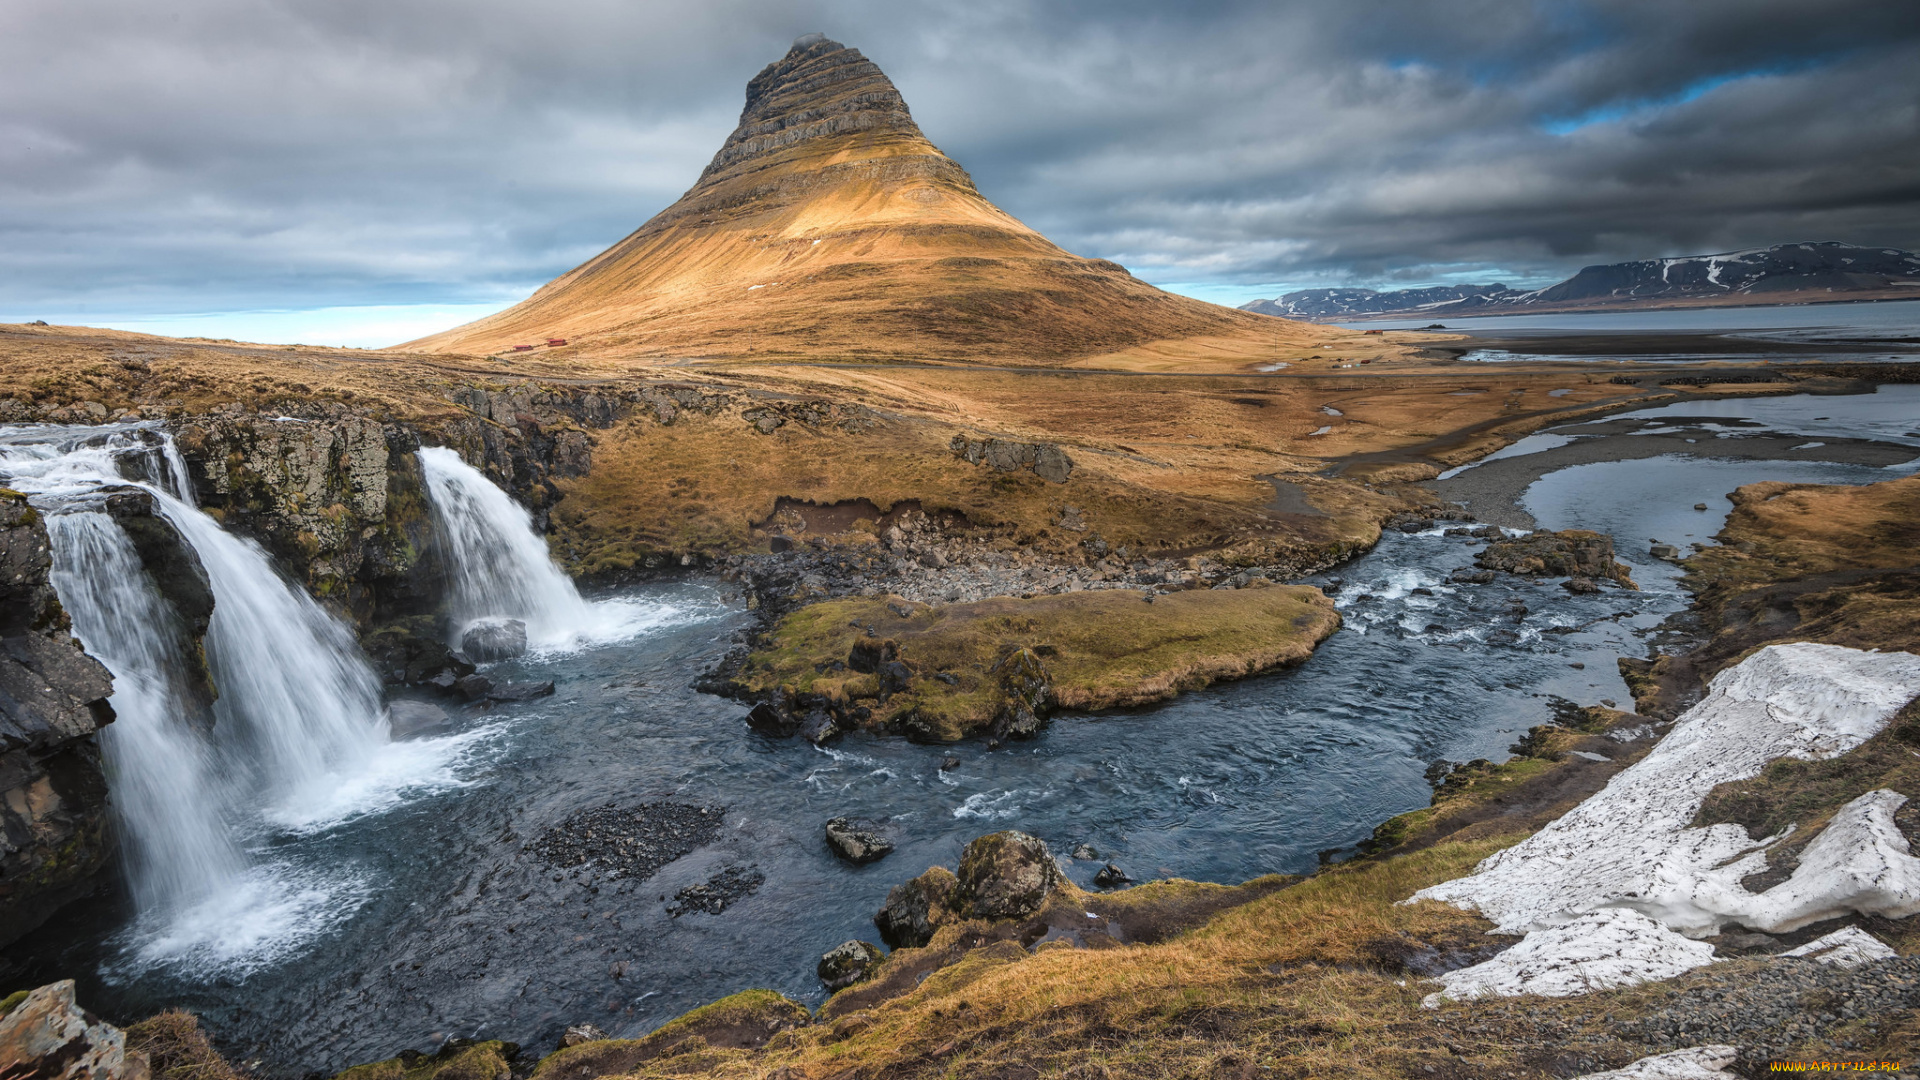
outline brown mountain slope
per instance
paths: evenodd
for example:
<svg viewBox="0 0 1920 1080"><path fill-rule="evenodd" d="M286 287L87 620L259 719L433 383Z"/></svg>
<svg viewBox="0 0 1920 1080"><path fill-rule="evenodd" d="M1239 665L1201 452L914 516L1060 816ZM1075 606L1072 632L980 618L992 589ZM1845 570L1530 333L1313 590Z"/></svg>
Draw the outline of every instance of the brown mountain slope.
<svg viewBox="0 0 1920 1080"><path fill-rule="evenodd" d="M1329 334L1161 292L1111 262L1071 256L982 197L966 172L925 138L889 79L858 51L810 34L750 82L740 123L691 190L624 240L502 313L407 345L424 351L482 354L565 337L570 352L603 358L934 359L1053 364L1170 340L1209 339L1208 349L1258 358Z"/></svg>

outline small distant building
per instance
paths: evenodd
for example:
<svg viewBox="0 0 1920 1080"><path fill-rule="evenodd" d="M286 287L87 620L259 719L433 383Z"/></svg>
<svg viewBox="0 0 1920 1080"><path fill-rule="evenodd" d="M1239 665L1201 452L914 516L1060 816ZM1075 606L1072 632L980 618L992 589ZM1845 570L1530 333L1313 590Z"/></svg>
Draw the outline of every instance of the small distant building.
<svg viewBox="0 0 1920 1080"><path fill-rule="evenodd" d="M567 339L563 338L549 338L545 340L548 347L560 347L568 344Z"/></svg>
<svg viewBox="0 0 1920 1080"><path fill-rule="evenodd" d="M1384 334L1384 330L1378 329L1369 329L1363 331L1363 334L1370 335L1380 335Z"/></svg>
<svg viewBox="0 0 1920 1080"><path fill-rule="evenodd" d="M514 351L529 351L535 348L535 346L530 344L514 345L513 347Z"/></svg>

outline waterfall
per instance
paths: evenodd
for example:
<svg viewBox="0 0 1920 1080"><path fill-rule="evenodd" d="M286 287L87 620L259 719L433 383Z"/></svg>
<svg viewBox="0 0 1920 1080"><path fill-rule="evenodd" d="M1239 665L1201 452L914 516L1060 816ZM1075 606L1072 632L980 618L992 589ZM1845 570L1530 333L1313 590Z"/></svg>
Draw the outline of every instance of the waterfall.
<svg viewBox="0 0 1920 1080"><path fill-rule="evenodd" d="M116 719L99 733L130 884L141 910L181 911L231 884L247 866L221 810L226 801L213 780L216 775L209 745L183 719L187 709L175 679L184 666L174 634L157 632L175 618L152 587L127 536L111 518L97 511L56 514L47 519L54 555L53 583L72 619L74 633L113 676Z"/></svg>
<svg viewBox="0 0 1920 1080"><path fill-rule="evenodd" d="M427 484L438 538L446 545L445 562L451 586L449 605L455 647L466 627L487 619L519 619L526 624L529 644L536 650L556 650L599 637L606 619L580 596L572 582L552 560L544 540L534 531L530 514L482 474L446 448L423 448L417 452Z"/></svg>
<svg viewBox="0 0 1920 1080"><path fill-rule="evenodd" d="M143 962L196 962L242 973L329 929L366 901L368 886L351 866L312 872L251 860L242 849L249 834L309 830L394 804L404 791L458 785L450 767L475 735L389 744L379 685L349 630L275 570L264 550L226 530L193 505L184 461L168 436L151 422L87 427L45 425L0 427L0 478L45 513L54 556L53 584L83 646L112 672L117 719L99 733L130 888L142 914L136 945ZM211 735L188 723L189 708L181 692L186 668L168 624L178 618L154 588L126 532L101 508L107 492L141 489L200 560L215 600L204 645L217 693Z"/></svg>
<svg viewBox="0 0 1920 1080"><path fill-rule="evenodd" d="M216 599L206 640L210 667L220 695L214 707L223 742L243 742L249 752L235 756L253 772L257 786L278 796L276 810L283 823L304 823L329 803L340 778L363 772L387 738L378 680L360 652L352 634L302 590L279 576L259 546L224 531L212 518L170 495L154 492L158 508L200 557Z"/></svg>

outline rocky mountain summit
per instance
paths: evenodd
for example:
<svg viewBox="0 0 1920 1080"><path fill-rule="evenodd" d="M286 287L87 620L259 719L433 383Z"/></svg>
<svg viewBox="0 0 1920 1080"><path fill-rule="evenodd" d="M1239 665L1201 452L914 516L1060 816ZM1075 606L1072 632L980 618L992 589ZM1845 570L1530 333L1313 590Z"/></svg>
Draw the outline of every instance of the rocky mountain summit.
<svg viewBox="0 0 1920 1080"><path fill-rule="evenodd" d="M1589 266L1563 282L1538 290L1514 290L1503 284L1445 286L1382 292L1369 289L1320 289L1292 292L1272 300L1258 299L1241 306L1241 310L1290 318L1332 318L1383 314L1434 315L1566 310L1572 308L1718 303L1807 302L1809 293L1846 298L1891 298L1920 296L1920 255L1890 248L1872 248L1834 242L1813 242L1717 254L1641 260Z"/></svg>
<svg viewBox="0 0 1920 1080"><path fill-rule="evenodd" d="M1073 256L987 200L964 169L926 138L890 79L860 51L811 33L750 81L739 123L690 190L623 240L506 311L409 345L435 353L507 353L554 349L571 356L646 358L913 356L1053 362L1161 340L1221 337L1271 349L1274 327L1246 314L1159 291L1110 261Z"/></svg>

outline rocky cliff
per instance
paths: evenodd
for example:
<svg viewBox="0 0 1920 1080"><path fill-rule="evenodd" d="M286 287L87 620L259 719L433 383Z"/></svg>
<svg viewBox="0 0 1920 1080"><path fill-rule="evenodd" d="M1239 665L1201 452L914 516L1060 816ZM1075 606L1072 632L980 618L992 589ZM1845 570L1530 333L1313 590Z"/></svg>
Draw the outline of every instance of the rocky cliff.
<svg viewBox="0 0 1920 1080"><path fill-rule="evenodd" d="M94 733L112 720L110 675L69 635L69 620L49 582L51 547L43 521L20 494L0 490L0 946L15 940L39 925L59 907L94 888L112 861L113 847L106 812L106 786Z"/></svg>

